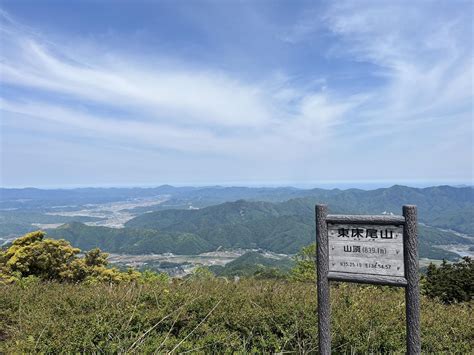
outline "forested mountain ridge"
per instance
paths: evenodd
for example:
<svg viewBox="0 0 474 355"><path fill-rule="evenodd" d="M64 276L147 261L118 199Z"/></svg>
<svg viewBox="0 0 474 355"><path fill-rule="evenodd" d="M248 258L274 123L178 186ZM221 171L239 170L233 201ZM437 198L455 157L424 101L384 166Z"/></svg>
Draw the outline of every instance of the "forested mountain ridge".
<svg viewBox="0 0 474 355"><path fill-rule="evenodd" d="M313 209L308 207L301 198L283 203L255 202L241 200L208 207L200 210L169 210L145 214L128 222L126 228L120 229L87 226L80 223L70 223L59 228L48 231L49 235L56 238L64 238L83 249L98 247L108 252L137 254L144 253L158 253L171 252L177 254L194 254L214 250L220 247L227 248L260 248L279 253L292 254L314 241L315 233ZM470 243L466 239L450 232L443 232L432 227L419 226L419 245L421 257L456 259L456 255L434 247L444 244Z"/></svg>
<svg viewBox="0 0 474 355"><path fill-rule="evenodd" d="M420 189L395 185L390 188L366 191L357 189L341 190L335 189L331 190L315 189L307 191L309 195L301 198L296 198L277 203L272 203L259 201L254 203L251 215L245 215L245 201L238 201L234 203L243 205L243 209L227 215L226 211L237 206L227 203L198 210L172 211L160 211L144 214L128 222L127 226L134 226L154 228L169 228L172 224L191 223L211 223L221 215L226 214L226 218L236 218L241 212L245 216L237 221L254 219L263 213L269 213L274 216L293 215L314 219L314 206L318 203L325 203L329 205L330 213L363 214L379 214L384 212L389 213L400 214L403 204L415 204L418 208L420 222L430 225L453 230L472 235L474 234L474 189L470 187L457 188L448 186L443 186Z"/></svg>
<svg viewBox="0 0 474 355"><path fill-rule="evenodd" d="M0 208L27 208L38 207L45 208L53 206L73 204L90 204L105 203L158 196L168 196L173 203L177 205L189 202L201 206L207 206L240 199L274 201L283 201L295 197L306 196L309 190L299 189L292 187L265 188L245 187L224 187L220 186L198 187L187 186L183 187L176 187L168 185L146 188L119 188L115 187L107 188L84 188L62 189L12 188L0 188Z"/></svg>
<svg viewBox="0 0 474 355"><path fill-rule="evenodd" d="M420 189L396 185L389 188L366 191L353 189L336 191L332 190L328 193L322 192L316 196L306 197L307 204L311 206L315 203L327 203L333 213L377 214L385 211L400 215L403 204L413 204L418 207L419 221L434 226L451 229L472 235L474 234L474 187L463 187L439 186Z"/></svg>
<svg viewBox="0 0 474 355"><path fill-rule="evenodd" d="M47 230L48 236L57 239L61 238L68 241L73 245L83 250L89 250L97 247L104 251L116 253L141 254L148 254L153 253L157 254L170 252L178 254L197 254L216 249L213 245L197 235L191 233L179 232L164 232L155 230L147 229L121 228L123 229L105 227L91 226L76 222L72 222L61 226L55 229Z"/></svg>
<svg viewBox="0 0 474 355"><path fill-rule="evenodd" d="M27 217L21 228L35 228L29 224L35 215L39 216L35 222L52 223L68 223L60 228L47 230L51 237L64 238L84 250L97 247L109 252L139 254L172 252L178 254L195 254L214 250L219 247L252 249L261 248L279 253L294 254L302 247L314 241L314 206L318 203L328 203L330 213L360 214L401 213L402 204L414 204L418 206L419 222L431 226L459 231L474 236L474 189L470 187L459 187L441 186L425 188L412 188L398 185L369 191L357 189L340 190L280 188L176 187L166 185L157 188L141 189L88 189L54 190L48 201L48 190L27 189L18 190L2 189L2 201L8 204L26 204L32 208L6 210L0 213L0 229L17 227L16 223ZM104 201L143 196L166 194L166 201L153 206L144 205L139 211L151 210L156 212L140 214L135 208L132 215L138 216L128 221L123 229L89 226L74 221L93 221L95 217L52 216L50 212L41 213L33 209L44 200L50 211L56 211L57 207L50 207L61 201L74 202L77 196L82 196L78 203L86 202L92 196L97 200ZM420 226L420 255L435 258L455 258L454 254L433 247L442 244L469 243L466 239L451 233L428 227ZM67 212L75 207L65 206Z"/></svg>
<svg viewBox="0 0 474 355"><path fill-rule="evenodd" d="M30 209L40 207L44 209L49 207L72 204L76 205L102 203L160 196L167 196L170 202L166 205L185 205L190 203L197 207L204 207L243 199L249 201L283 202L291 199L304 198L309 198L311 202L327 203L337 212L365 213L369 212L376 213L380 211L389 210L398 214L402 204L416 204L424 218L433 215L439 216L444 210L448 215L466 209L472 214L474 202L474 187L464 187L438 186L423 188L416 188L397 185L387 188L381 188L373 190L349 189L299 189L291 187L267 188L237 187L175 187L166 185L153 188L88 188L45 190L32 188L18 189L10 189L0 188L0 209L23 208Z"/></svg>
<svg viewBox="0 0 474 355"><path fill-rule="evenodd" d="M310 198L290 200L280 203L241 201L231 202L198 210L174 211L162 211L142 215L128 222L126 226L138 228L147 228L165 231L176 231L192 233L200 236L208 241L227 247L236 246L258 247L281 253L295 253L302 247L314 241L315 230L314 221L314 201ZM431 227L421 226L419 232L420 236L419 245L421 257L442 258L455 258L454 254L435 248L435 245L463 243L469 244L469 240L448 232L442 232ZM355 213L354 210L341 209L335 204L335 210L347 213ZM372 207L365 213L380 213L383 211L374 211L376 207Z"/></svg>

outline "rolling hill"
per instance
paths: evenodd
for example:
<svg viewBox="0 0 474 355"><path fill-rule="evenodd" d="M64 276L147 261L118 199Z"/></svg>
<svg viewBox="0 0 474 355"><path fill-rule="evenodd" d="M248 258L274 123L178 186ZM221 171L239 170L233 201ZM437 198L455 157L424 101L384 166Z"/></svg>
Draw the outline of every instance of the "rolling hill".
<svg viewBox="0 0 474 355"><path fill-rule="evenodd" d="M263 254L255 251L251 251L246 253L234 260L223 266L215 265L208 268L218 276L248 276L255 275L256 272L260 271L276 269L283 271L289 271L294 265L294 261L289 258L285 258L277 259L264 256Z"/></svg>
<svg viewBox="0 0 474 355"><path fill-rule="evenodd" d="M56 238L64 238L84 250L99 247L108 252L137 254L171 252L177 254L196 254L221 248L265 249L279 253L292 254L314 241L314 205L318 203L328 203L331 213L364 214L401 213L402 204L417 204L419 213L419 221L427 226L420 226L420 255L425 257L454 259L456 255L435 247L444 244L470 244L469 240L448 231L441 231L433 227L452 230L474 236L474 189L470 187L439 186L420 189L396 185L391 187L367 191L358 189L315 189L305 190L288 187L278 188L215 187L176 187L166 185L154 188L73 189L69 190L1 189L1 206L6 207L0 214L0 231L4 234L25 232L34 228L33 223L67 223L60 228L48 230L49 235ZM126 223L123 229L88 226L78 222L94 221L93 217L55 216L47 213L48 209L58 210L57 203L73 204L98 203L131 199L158 195L168 197L166 203L134 209L132 215L138 215ZM67 205L62 207L69 211L74 207ZM192 205L201 209L188 209ZM152 209L148 214L142 212Z"/></svg>
<svg viewBox="0 0 474 355"><path fill-rule="evenodd" d="M188 195L189 201L207 199L211 196L219 195L221 200L233 202L239 197L248 201L263 202L253 208L253 214L246 217L254 218L261 212L267 213L272 210L273 215L298 215L314 219L314 205L318 203L325 203L329 205L331 213L362 214L378 214L385 212L401 214L402 204L414 204L418 206L419 221L432 226L449 229L468 234L474 235L474 187L463 187L439 186L420 189L396 185L392 187L366 191L358 189L341 190L337 189L328 190L322 189L303 190L291 189L285 189L275 190L273 196L270 189L251 189L245 188L235 191L230 188L208 189L193 191ZM176 218L170 216L176 216L175 212L158 211L157 214L146 214L130 221L128 225L132 226L136 223L142 226L148 224L152 225L157 223L161 226L183 218L198 218L189 211L184 211ZM226 204L221 204L218 211L214 209L204 209L206 213L216 216L226 213ZM208 218L207 223L212 223L212 218ZM155 220L159 215L160 222ZM197 214L202 218L206 218L201 214ZM169 222L161 221L169 218ZM230 214L227 218L233 218ZM214 191L213 195L209 191Z"/></svg>
<svg viewBox="0 0 474 355"><path fill-rule="evenodd" d="M314 241L315 235L314 218L304 200L298 199L282 203L254 202L240 200L197 210L167 210L145 214L129 221L123 229L87 226L80 223L71 223L47 232L51 237L68 239L72 244L86 250L95 247L111 252L131 254L172 252L176 254L196 254L221 248L260 248L278 253L293 254ZM432 227L420 226L419 231L420 257L456 259L456 254L436 248L437 245L450 244L470 244L469 240L453 233L441 231Z"/></svg>
<svg viewBox="0 0 474 355"><path fill-rule="evenodd" d="M208 251L213 250L214 246L199 236L189 233L161 232L154 230L126 228L121 229L104 227L90 226L76 222L61 225L61 227L48 230L48 237L66 239L74 246L84 250L89 250L97 247L104 251L115 253L142 254L157 254L169 252L179 254L197 254Z"/></svg>

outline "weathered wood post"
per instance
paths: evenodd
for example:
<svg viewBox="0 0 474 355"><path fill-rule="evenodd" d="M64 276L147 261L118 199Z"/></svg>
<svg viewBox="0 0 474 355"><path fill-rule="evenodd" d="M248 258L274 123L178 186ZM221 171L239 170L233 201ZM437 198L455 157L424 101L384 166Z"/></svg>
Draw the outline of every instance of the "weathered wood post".
<svg viewBox="0 0 474 355"><path fill-rule="evenodd" d="M405 268L407 283L405 290L406 308L406 330L407 334L406 338L408 354L421 354L420 327L420 315L419 292L418 256L417 229L417 213L416 206L410 205L403 205L403 215L405 219L404 233L403 237L404 241L404 248Z"/></svg>
<svg viewBox="0 0 474 355"><path fill-rule="evenodd" d="M328 209L326 205L316 205L316 229L317 251L317 282L318 304L318 324L319 346L319 353L323 355L329 355L331 351L330 317L330 305L329 282L328 276L329 266L329 259L328 255L329 251L327 232L327 224L326 220L328 212Z"/></svg>

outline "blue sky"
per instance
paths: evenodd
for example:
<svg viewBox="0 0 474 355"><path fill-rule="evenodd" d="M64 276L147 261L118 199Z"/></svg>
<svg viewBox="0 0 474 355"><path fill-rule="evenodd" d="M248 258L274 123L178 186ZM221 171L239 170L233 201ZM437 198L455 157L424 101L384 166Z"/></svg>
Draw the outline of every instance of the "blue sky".
<svg viewBox="0 0 474 355"><path fill-rule="evenodd" d="M104 186L178 184L311 184L317 182L385 181L396 182L473 182L473 1L162 1L50 1L2 0L0 4L0 50L1 186Z"/></svg>

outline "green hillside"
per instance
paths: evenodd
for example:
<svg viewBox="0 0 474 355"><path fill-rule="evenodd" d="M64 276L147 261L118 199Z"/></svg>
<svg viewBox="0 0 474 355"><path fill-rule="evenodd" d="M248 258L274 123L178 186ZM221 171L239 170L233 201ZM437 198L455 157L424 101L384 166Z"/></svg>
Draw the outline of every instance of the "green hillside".
<svg viewBox="0 0 474 355"><path fill-rule="evenodd" d="M201 219L201 223L208 223L211 227L214 216L225 214L230 224L237 219L238 215L229 214L222 203L240 200L273 202L269 205L264 202L260 205L260 213L268 213L268 209L278 209L273 215L296 215L313 220L314 207L315 203L327 203L333 213L369 213L378 214L385 211L400 214L402 204L416 204L419 209L419 220L426 224L474 235L474 187L461 187L439 186L420 189L397 185L392 187L366 191L358 189L341 190L281 188L218 187L174 187L165 185L157 188L107 188L56 190L22 189L0 189L0 236L18 235L36 229L30 223L65 223L73 221L93 221L93 217L66 217L48 214L64 210L71 211L92 204L122 201L133 201L142 198L164 198L168 201L156 205L131 207L125 210L137 215L150 211L164 211L172 209L179 209L183 210L182 218L192 218L187 209L191 206L202 208L219 205L224 211L209 210L208 220ZM160 215L162 227L170 227L169 223L177 223L173 217L177 212L170 212L172 218L167 222L166 213ZM140 218L140 224L146 224L144 220ZM254 215L249 218L259 217Z"/></svg>
<svg viewBox="0 0 474 355"><path fill-rule="evenodd" d="M153 230L128 228L120 229L104 227L88 226L81 223L74 222L62 226L56 229L48 230L48 236L54 238L60 238L65 239L75 246L83 250L89 250L97 247L105 251L115 253L146 254L157 253L197 254L212 250L213 246L205 240L196 235L188 233L160 232Z"/></svg>
<svg viewBox="0 0 474 355"><path fill-rule="evenodd" d="M98 247L108 252L119 253L142 254L171 252L177 254L197 254L222 248L264 249L278 253L293 254L315 240L314 207L316 203L328 203L331 213L365 214L400 213L402 204L417 204L419 213L419 221L427 226L420 226L420 257L456 260L458 255L435 247L442 244L473 243L468 240L448 231L444 232L429 226L435 226L474 235L474 199L472 187L459 187L441 186L421 189L398 186L368 191L357 189L339 190L279 188L232 188L224 187L188 188L175 188L168 185L153 189L78 189L70 190L3 189L1 199L15 206L25 204L28 208L8 208L0 212L0 236L9 236L37 229L32 223L67 223L60 228L47 231L52 238L65 238L76 246L86 250ZM126 228L120 229L87 226L79 222L98 220L92 217L51 216L43 206L51 206L58 203L119 201L123 199L145 197L151 195L169 196L169 200L159 207L159 211L141 214L126 223ZM191 206L208 206L197 210L185 208ZM147 205L137 208L147 210ZM72 205L60 208L72 209Z"/></svg>
<svg viewBox="0 0 474 355"><path fill-rule="evenodd" d="M294 264L293 259L287 258L277 259L264 256L263 254L255 251L251 251L246 253L243 255L223 266L218 265L209 267L209 269L218 276L250 276L255 274L256 272L271 269L276 269L280 271L289 271Z"/></svg>
<svg viewBox="0 0 474 355"><path fill-rule="evenodd" d="M184 220L186 225L194 224L198 228L202 222L209 226L214 224L213 220L216 216L222 221L220 216L226 216L228 223L254 220L263 214L276 216L285 215L296 215L314 219L314 205L318 203L325 203L329 205L332 213L361 214L379 214L383 212L401 214L402 204L414 204L418 206L419 216L419 221L429 225L450 229L469 234L474 234L474 189L470 187L459 188L447 186L432 187L421 189L395 185L393 187L368 191L356 189L341 190L337 189L329 190L320 189L306 190L296 190L301 197L277 203L259 202L253 205L251 211L245 211L246 205L244 200L205 208L197 213L192 210L183 210L179 213L168 211L161 211L140 216L128 222L128 226L136 226L152 228L167 228L180 223ZM242 204L242 210L235 210L235 204ZM254 201L250 197L247 201ZM294 191L293 196L298 195Z"/></svg>
<svg viewBox="0 0 474 355"><path fill-rule="evenodd" d="M281 203L257 202L241 201L231 202L198 210L168 210L145 214L128 222L126 228L120 229L87 226L80 223L70 223L47 233L54 238L64 238L74 245L86 250L97 247L109 252L139 254L171 252L177 254L196 254L221 248L260 248L278 253L293 254L315 240L314 217L305 200L297 199ZM469 244L469 240L450 232L443 232L431 227L419 226L419 241L420 257L454 260L458 258L456 254L436 248L437 245L448 244Z"/></svg>
<svg viewBox="0 0 474 355"><path fill-rule="evenodd" d="M419 221L432 226L451 229L468 234L474 235L474 189L470 187L459 188L448 186L440 186L421 189L397 185L389 188L366 191L357 189L341 190L313 190L312 195L302 198L309 209L317 203L328 203L331 213L362 214L379 214L383 212L390 212L396 214L401 214L402 205L407 204L418 205Z"/></svg>
<svg viewBox="0 0 474 355"><path fill-rule="evenodd" d="M293 254L315 239L314 211L307 199L295 199L281 203L239 201L227 203L198 210L172 210L156 212L142 215L128 222L127 226L139 228L147 228L165 231L186 232L195 234L217 246L233 247L261 248L280 253ZM439 249L433 246L447 244L470 244L469 240L449 232L443 232L431 227L419 226L419 248L421 257L440 259L444 258L452 260L459 258L456 254Z"/></svg>

